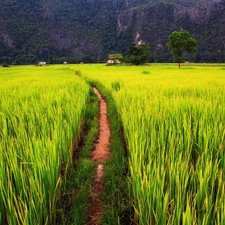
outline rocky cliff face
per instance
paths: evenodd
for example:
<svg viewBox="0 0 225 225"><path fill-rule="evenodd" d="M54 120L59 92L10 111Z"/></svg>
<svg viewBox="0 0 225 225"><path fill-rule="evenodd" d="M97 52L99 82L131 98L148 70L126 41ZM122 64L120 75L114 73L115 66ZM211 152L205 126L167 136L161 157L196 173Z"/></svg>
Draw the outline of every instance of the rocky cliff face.
<svg viewBox="0 0 225 225"><path fill-rule="evenodd" d="M225 61L225 0L45 0L25 0L17 1L13 0L0 2L0 64L3 60L9 63L21 64L22 63L35 63L36 61L43 60L47 61L50 56L57 62L67 60L70 62L77 62L81 61L92 62L96 62L105 61L109 53L121 53L125 54L131 41L137 44L145 43L150 45L152 54L151 60L157 62L172 61L173 59L166 46L171 31L185 29L189 31L192 37L198 39L199 45L199 50L197 54L193 56L189 56L188 60L211 62Z"/></svg>
<svg viewBox="0 0 225 225"><path fill-rule="evenodd" d="M166 45L168 38L172 31L185 29L189 31L191 35L199 41L199 50L197 55L191 58L191 60L204 61L221 61L225 60L225 56L224 52L225 48L224 42L225 36L225 26L223 25L225 20L225 0L194 0L192 1L178 1L171 3L171 1L156 1L152 2L146 1L137 7L132 7L132 3L128 2L128 8L120 13L117 18L117 31L119 35L131 32L132 40L138 43L146 43L150 45L152 50L154 60L159 61L172 60L171 56L168 53Z"/></svg>
<svg viewBox="0 0 225 225"><path fill-rule="evenodd" d="M193 21L198 24L204 24L208 22L210 22L211 17L214 16L216 15L214 14L223 14L224 10L224 2L223 2L220 0L202 0L197 2L191 6L175 5L174 10L175 19L178 20L183 19L181 18L187 17L192 21Z"/></svg>

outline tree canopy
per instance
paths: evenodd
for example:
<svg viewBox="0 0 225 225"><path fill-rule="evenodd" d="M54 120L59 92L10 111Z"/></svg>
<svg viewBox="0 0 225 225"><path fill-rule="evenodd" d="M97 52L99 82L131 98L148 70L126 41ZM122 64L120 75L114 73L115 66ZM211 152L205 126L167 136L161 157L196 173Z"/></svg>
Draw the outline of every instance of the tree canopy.
<svg viewBox="0 0 225 225"><path fill-rule="evenodd" d="M148 61L150 57L150 46L146 44L142 44L138 46L135 45L135 43L131 43L128 50L128 55L125 59L125 62L128 63L136 65L140 65L148 62Z"/></svg>
<svg viewBox="0 0 225 225"><path fill-rule="evenodd" d="M185 52L190 53L195 53L197 50L197 40L196 40L192 38L191 37L188 31L184 30L183 30L179 32L175 31L168 37L169 41L167 44L169 50L174 56L178 58L178 64L180 69L180 63L183 58L184 60L184 54Z"/></svg>

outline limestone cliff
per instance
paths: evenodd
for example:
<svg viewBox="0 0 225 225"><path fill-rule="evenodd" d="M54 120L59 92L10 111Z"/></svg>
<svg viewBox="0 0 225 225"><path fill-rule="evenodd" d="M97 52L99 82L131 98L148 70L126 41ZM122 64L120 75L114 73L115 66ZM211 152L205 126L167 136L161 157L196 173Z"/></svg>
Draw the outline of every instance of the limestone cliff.
<svg viewBox="0 0 225 225"><path fill-rule="evenodd" d="M174 61L166 46L168 38L172 31L184 29L188 30L192 36L198 40L198 53L192 56L188 56L188 60L206 62L219 62L225 60L225 0L44 0L12 0L10 1L0 1L0 64L4 61L15 64L34 63L39 60L43 60L47 61L49 57L53 57L54 62L59 63L65 60L72 62L86 61L87 62L103 62L107 59L107 55L111 53L121 53L126 54L128 47L131 42L139 43L145 43L150 45L152 54L151 61L159 62Z"/></svg>
<svg viewBox="0 0 225 225"><path fill-rule="evenodd" d="M121 11L117 18L117 32L122 36L129 32L131 33L133 41L137 43L141 41L150 45L153 53L153 60L158 61L172 60L171 56L168 52L166 45L168 38L172 31L185 29L189 31L191 35L199 41L199 49L198 54L190 59L196 61L225 61L225 52L224 54L225 46L225 0L210 0L176 1L143 1L143 4L133 7L132 6L132 1L127 0L128 9Z"/></svg>

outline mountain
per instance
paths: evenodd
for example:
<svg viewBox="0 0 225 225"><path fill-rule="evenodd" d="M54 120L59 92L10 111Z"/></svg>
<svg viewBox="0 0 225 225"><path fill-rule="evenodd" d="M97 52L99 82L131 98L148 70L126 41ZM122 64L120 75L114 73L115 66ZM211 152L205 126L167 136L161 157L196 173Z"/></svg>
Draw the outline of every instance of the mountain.
<svg viewBox="0 0 225 225"><path fill-rule="evenodd" d="M151 48L151 57L150 61L157 62L170 62L174 60L167 48L168 37L172 31L188 30L193 38L198 39L198 52L194 55L188 55L188 60L199 62L221 62L225 60L225 0L19 0L0 0L0 64L4 62L11 64L32 64L41 61L53 61L53 63L61 63L65 61L73 63L82 61L87 62L106 62L108 54L117 53L126 54L129 46L131 42L148 44Z"/></svg>

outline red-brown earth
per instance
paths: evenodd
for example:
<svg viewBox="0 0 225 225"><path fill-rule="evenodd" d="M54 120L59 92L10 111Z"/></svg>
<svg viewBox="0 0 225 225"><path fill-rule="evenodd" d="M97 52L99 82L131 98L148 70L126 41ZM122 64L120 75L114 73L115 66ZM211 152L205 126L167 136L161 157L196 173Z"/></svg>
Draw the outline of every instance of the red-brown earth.
<svg viewBox="0 0 225 225"><path fill-rule="evenodd" d="M90 203L88 219L88 224L91 225L100 225L101 210L101 202L103 186L104 166L104 162L109 159L110 155L110 135L111 135L108 117L107 116L107 106L106 102L96 88L93 88L93 90L98 97L100 101L99 106L99 135L98 140L92 153L92 160L98 162L95 173L93 184L90 193Z"/></svg>

